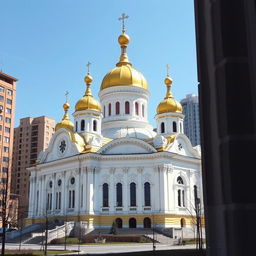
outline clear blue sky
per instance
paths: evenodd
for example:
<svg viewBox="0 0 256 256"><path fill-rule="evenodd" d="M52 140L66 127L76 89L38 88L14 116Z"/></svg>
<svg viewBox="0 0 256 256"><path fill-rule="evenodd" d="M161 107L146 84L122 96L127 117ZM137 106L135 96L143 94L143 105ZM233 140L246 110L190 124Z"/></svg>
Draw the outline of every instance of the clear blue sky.
<svg viewBox="0 0 256 256"><path fill-rule="evenodd" d="M166 89L163 81L166 74L166 64L170 64L170 71L173 82L172 91L176 99L180 100L190 93L198 94L197 88L196 54L193 0L131 0L127 1L113 0L10 0L1 2L1 12L0 19L1 29L0 52L0 70L19 79L17 86L17 102L15 118L15 127L19 124L19 118L30 116L34 117L44 115L52 117L59 121L63 115L62 106L65 100L64 91L69 91L69 101L71 105L70 114L73 113L75 104L83 95L85 88L83 80L86 72L86 65L88 61L92 62L91 73L94 79L92 90L94 95L98 100L98 93L101 82L105 74L114 67L119 58L120 50L117 39L121 31L121 24L118 18L124 12L129 15L126 25L127 33L131 39L128 49L128 56L134 67L144 74L148 82L151 95L149 103L149 120L155 128L154 118L156 111L156 107L165 95Z"/></svg>

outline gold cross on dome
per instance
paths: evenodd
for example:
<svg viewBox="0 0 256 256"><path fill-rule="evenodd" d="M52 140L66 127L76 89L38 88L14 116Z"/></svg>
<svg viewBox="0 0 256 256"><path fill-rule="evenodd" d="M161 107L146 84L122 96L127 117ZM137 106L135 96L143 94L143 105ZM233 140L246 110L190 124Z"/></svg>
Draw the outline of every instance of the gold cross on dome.
<svg viewBox="0 0 256 256"><path fill-rule="evenodd" d="M117 19L120 21L122 21L122 31L124 34L125 30L125 25L124 20L129 18L129 16L124 13L123 13L121 17Z"/></svg>
<svg viewBox="0 0 256 256"><path fill-rule="evenodd" d="M66 102L68 102L68 96L69 92L67 90L65 94L66 98Z"/></svg>
<svg viewBox="0 0 256 256"><path fill-rule="evenodd" d="M93 64L88 61L87 65L86 63L87 69L87 74L91 73L90 72L90 65Z"/></svg>
<svg viewBox="0 0 256 256"><path fill-rule="evenodd" d="M169 64L166 65L167 73L167 77L169 77L170 73L169 75L170 68Z"/></svg>

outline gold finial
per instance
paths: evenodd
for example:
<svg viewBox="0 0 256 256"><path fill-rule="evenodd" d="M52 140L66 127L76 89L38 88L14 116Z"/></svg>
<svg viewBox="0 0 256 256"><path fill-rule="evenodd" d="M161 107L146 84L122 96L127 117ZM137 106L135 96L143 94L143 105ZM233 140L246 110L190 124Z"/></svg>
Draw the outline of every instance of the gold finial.
<svg viewBox="0 0 256 256"><path fill-rule="evenodd" d="M129 18L129 16L124 13L123 13L121 17L117 19L120 21L122 21L122 33L125 33L125 25L124 20Z"/></svg>
<svg viewBox="0 0 256 256"><path fill-rule="evenodd" d="M93 64L88 61L87 65L86 63L87 69L87 74L84 79L84 80L86 84L86 91L84 96L92 96L92 94L90 89L90 85L93 80L92 76L90 74L90 65Z"/></svg>
<svg viewBox="0 0 256 256"><path fill-rule="evenodd" d="M166 85L168 88L171 87L172 83L172 80L169 73L170 71L170 67L168 63L166 66L167 74L167 76L164 81Z"/></svg>

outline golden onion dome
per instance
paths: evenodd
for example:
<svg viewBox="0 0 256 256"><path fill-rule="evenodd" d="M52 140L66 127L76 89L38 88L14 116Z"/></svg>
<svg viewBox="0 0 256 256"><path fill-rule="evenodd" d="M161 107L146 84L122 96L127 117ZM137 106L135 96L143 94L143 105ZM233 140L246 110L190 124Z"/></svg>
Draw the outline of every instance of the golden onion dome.
<svg viewBox="0 0 256 256"><path fill-rule="evenodd" d="M69 102L68 104L67 102L63 104L63 108L65 112L61 122L57 124L56 123L55 130L56 131L62 128L69 129L67 130L73 131L74 125L69 118L68 114L68 110L70 107Z"/></svg>
<svg viewBox="0 0 256 256"><path fill-rule="evenodd" d="M132 63L129 62L127 52L126 54L126 49L130 41L130 39L128 35L123 31L123 33L119 36L118 41L121 47L121 55L119 61L116 65L116 67L108 72L103 79L101 86L101 90L111 87L116 86L128 85L133 86L137 86L142 88L148 90L148 86L147 82L145 78L140 72L133 68L132 67Z"/></svg>
<svg viewBox="0 0 256 256"><path fill-rule="evenodd" d="M161 101L157 108L157 114L167 113L169 112L173 112L182 113L182 107L180 103L174 99L174 98L171 92L172 79L168 76L167 76L164 81L167 87L167 91L166 96L163 101Z"/></svg>
<svg viewBox="0 0 256 256"><path fill-rule="evenodd" d="M91 92L90 85L93 80L93 79L88 73L85 77L84 80L87 86L86 91L83 97L76 103L75 107L75 111L88 110L102 111L101 110L100 103L94 98Z"/></svg>

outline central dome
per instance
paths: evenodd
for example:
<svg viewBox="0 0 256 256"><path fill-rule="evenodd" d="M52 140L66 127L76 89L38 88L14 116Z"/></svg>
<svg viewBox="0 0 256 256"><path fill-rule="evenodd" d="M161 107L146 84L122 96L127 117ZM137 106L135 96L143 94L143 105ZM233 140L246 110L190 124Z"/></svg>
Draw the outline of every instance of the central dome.
<svg viewBox="0 0 256 256"><path fill-rule="evenodd" d="M118 39L118 43L120 44L121 48L121 55L119 61L116 65L116 67L107 73L103 79L101 86L101 90L103 90L110 87L117 86L124 86L124 85L141 87L142 88L146 90L148 90L148 86L147 82L145 78L140 72L133 68L132 69L132 64L129 62L128 57L126 51L126 49L130 41L130 39L128 35L123 32L124 33L120 35Z"/></svg>
<svg viewBox="0 0 256 256"><path fill-rule="evenodd" d="M140 72L133 68L128 64L124 65L118 66L107 73L103 79L101 86L101 90L114 86L130 85L135 86L141 87L144 89L148 90L148 86L147 82L145 78Z"/></svg>

